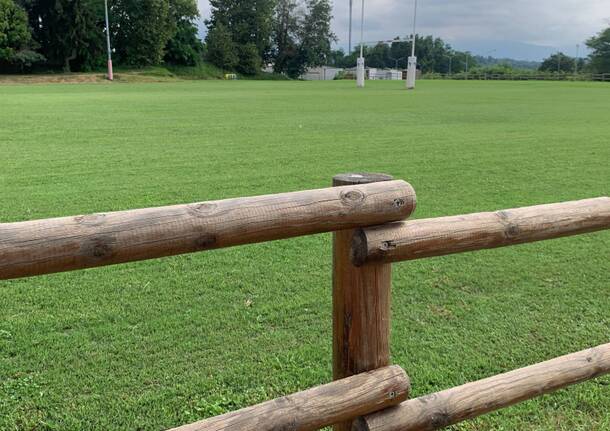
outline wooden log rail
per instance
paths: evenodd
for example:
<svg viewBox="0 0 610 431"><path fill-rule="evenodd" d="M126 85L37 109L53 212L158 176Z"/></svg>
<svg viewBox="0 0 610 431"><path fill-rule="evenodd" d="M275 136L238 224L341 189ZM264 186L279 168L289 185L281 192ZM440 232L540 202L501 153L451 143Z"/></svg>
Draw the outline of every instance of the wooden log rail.
<svg viewBox="0 0 610 431"><path fill-rule="evenodd" d="M59 272L162 257L200 251L385 223L405 219L415 210L416 200L414 189L405 181L390 181L381 183L365 184L262 196L91 215L12 223L0 224L0 280Z"/></svg>
<svg viewBox="0 0 610 431"><path fill-rule="evenodd" d="M432 431L452 425L556 390L610 373L610 343L600 346L478 381L433 394L407 401L395 407L357 419L352 427L352 431Z"/></svg>
<svg viewBox="0 0 610 431"><path fill-rule="evenodd" d="M591 232L610 228L610 197L592 199L473 214L438 218L413 220L360 229L356 232L353 238L351 255L353 263L358 267L368 262L393 262L418 259L464 252L532 242Z"/></svg>
<svg viewBox="0 0 610 431"><path fill-rule="evenodd" d="M332 188L73 217L0 224L0 280L95 267L332 231L333 235L333 373L335 382L214 418L179 427L174 431L309 431L332 425L336 431L411 431L434 430L610 372L610 344L605 345L423 397L408 401L409 379L400 367L389 365L391 263L395 262L537 241L590 232L610 228L610 197L442 218L406 221L416 207L416 193L409 184L383 174L344 174L334 177Z"/></svg>
<svg viewBox="0 0 610 431"><path fill-rule="evenodd" d="M302 431L313 431L338 422L353 418L359 415L378 411L397 404L407 399L410 387L409 379L404 371L398 366L390 366L343 379L324 385L237 411L173 429L172 431L268 431L279 430Z"/></svg>

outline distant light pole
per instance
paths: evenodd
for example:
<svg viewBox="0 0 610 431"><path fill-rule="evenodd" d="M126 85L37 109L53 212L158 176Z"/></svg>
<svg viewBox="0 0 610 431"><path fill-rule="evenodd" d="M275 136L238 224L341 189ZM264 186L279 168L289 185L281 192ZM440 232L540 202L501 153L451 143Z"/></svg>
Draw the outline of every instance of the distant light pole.
<svg viewBox="0 0 610 431"><path fill-rule="evenodd" d="M108 80L113 81L112 53L111 49L109 21L107 0L104 0L105 12L106 34L107 48L108 62L107 60L108 74Z"/></svg>
<svg viewBox="0 0 610 431"><path fill-rule="evenodd" d="M576 76L577 73L578 75L578 68L579 52L580 44L577 44L576 47L575 68L574 72Z"/></svg>
<svg viewBox="0 0 610 431"><path fill-rule="evenodd" d="M399 61L406 59L407 57L394 58L390 56L388 56L389 59L393 61L395 61L395 68L398 69L398 65Z"/></svg>
<svg viewBox="0 0 610 431"><path fill-rule="evenodd" d="M451 77L452 73L452 63L453 55L449 55L445 56L449 59L449 66L448 73Z"/></svg>
<svg viewBox="0 0 610 431"><path fill-rule="evenodd" d="M349 0L349 34L348 51L348 55L350 55L352 51L352 25L353 19L352 21L353 13L353 0Z"/></svg>
<svg viewBox="0 0 610 431"><path fill-rule="evenodd" d="M361 11L361 23L360 46L360 55L357 61L357 87L362 89L365 85L365 63L363 55L364 39L363 41L364 13L364 0L362 0Z"/></svg>
<svg viewBox="0 0 610 431"><path fill-rule="evenodd" d="M417 71L416 68L417 62L417 58L415 55L416 31L417 13L417 8L418 0L414 0L414 5L413 27L412 40L412 46L411 55L408 59L407 78L406 83L407 89L415 89L416 75Z"/></svg>
<svg viewBox="0 0 610 431"><path fill-rule="evenodd" d="M557 69L557 73L559 74L561 69L560 70L561 66L561 52L558 52L557 55L558 65Z"/></svg>

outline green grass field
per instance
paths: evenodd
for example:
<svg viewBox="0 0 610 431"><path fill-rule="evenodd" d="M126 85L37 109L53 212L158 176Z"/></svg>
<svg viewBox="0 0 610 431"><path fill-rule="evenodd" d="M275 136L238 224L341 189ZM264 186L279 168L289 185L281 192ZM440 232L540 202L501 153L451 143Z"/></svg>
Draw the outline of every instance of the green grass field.
<svg viewBox="0 0 610 431"><path fill-rule="evenodd" d="M385 172L413 183L418 195L417 218L490 210L610 195L610 85L599 83L470 82L422 81L415 92L405 92L399 82L373 82L360 92L352 82L221 82L0 86L0 222L7 222L325 187L335 173L364 170ZM159 430L211 416L331 380L331 257L330 234L91 270L0 283L0 430ZM418 396L610 341L610 231L547 242L398 264L394 266L392 361L406 368ZM610 430L610 377L606 377L460 425L458 430Z"/></svg>

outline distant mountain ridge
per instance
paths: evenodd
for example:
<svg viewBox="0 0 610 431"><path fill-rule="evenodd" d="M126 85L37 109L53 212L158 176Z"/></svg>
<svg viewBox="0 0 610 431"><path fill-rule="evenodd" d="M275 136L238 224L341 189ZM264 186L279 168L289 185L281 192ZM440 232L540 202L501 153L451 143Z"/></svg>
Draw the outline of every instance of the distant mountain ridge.
<svg viewBox="0 0 610 431"><path fill-rule="evenodd" d="M522 60L518 60L510 58L501 58L478 56L478 54L475 58L479 66L507 65L515 69L519 69L536 70L541 66L541 62L536 61Z"/></svg>

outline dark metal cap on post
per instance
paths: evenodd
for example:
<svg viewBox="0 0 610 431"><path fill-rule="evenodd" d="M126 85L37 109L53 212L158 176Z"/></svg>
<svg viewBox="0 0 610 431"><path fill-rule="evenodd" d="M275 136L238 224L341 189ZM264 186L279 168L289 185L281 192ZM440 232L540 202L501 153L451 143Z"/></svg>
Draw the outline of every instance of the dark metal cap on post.
<svg viewBox="0 0 610 431"><path fill-rule="evenodd" d="M333 186L342 186L349 185L366 184L378 182L391 181L394 179L393 176L385 174L377 173L346 173L344 174L339 174L333 177Z"/></svg>

